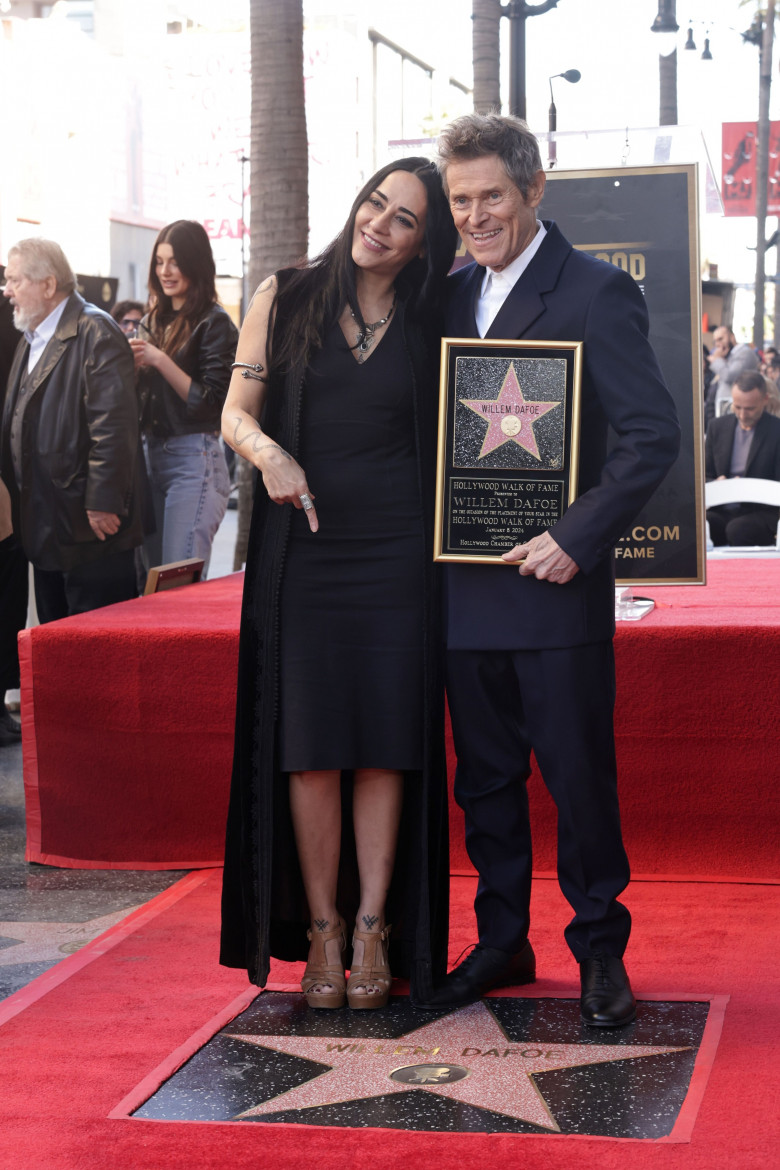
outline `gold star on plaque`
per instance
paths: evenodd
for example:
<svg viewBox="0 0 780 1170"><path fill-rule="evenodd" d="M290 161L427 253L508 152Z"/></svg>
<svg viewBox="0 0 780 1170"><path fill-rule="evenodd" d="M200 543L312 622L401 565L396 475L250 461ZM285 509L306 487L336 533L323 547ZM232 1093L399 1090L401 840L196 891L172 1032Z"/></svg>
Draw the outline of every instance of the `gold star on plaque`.
<svg viewBox="0 0 780 1170"><path fill-rule="evenodd" d="M513 441L528 452L537 460L541 461L533 425L550 411L562 404L558 401L540 401L525 398L514 368L511 362L497 399L460 399L461 403L489 424L485 435L479 457L481 459L506 442Z"/></svg>

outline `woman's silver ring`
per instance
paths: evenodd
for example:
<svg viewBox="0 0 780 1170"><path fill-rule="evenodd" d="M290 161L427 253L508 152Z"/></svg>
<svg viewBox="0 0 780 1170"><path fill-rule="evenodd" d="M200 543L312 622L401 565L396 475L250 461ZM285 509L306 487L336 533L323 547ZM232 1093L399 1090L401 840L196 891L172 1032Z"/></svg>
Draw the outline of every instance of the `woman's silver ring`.
<svg viewBox="0 0 780 1170"><path fill-rule="evenodd" d="M311 497L306 493L304 493L299 496L303 509L307 511L313 509L313 503Z"/></svg>

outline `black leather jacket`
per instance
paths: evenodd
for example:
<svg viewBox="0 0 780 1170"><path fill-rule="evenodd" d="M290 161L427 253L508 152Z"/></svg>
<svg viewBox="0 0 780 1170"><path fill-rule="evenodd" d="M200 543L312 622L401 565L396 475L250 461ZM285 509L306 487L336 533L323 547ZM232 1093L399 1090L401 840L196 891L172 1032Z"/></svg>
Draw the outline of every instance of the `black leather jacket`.
<svg viewBox="0 0 780 1170"><path fill-rule="evenodd" d="M20 392L30 347L20 340L9 376L0 447L0 473L11 494L15 529L19 532L26 557L40 569L66 571L107 554L134 548L143 540L136 486L138 446L137 406L132 351L118 326L107 314L72 292L54 333L36 365L27 392ZM88 523L86 509L116 513L123 523L118 533L100 542ZM20 469L20 483L16 479L13 460Z"/></svg>
<svg viewBox="0 0 780 1170"><path fill-rule="evenodd" d="M222 409L226 396L237 344L238 332L230 317L221 306L215 305L196 326L186 343L170 357L192 379L186 402L180 398L159 372L149 367L142 369L139 375L139 391L141 399L141 424L144 432L162 438L178 435L219 431ZM146 336L142 326L141 335Z"/></svg>

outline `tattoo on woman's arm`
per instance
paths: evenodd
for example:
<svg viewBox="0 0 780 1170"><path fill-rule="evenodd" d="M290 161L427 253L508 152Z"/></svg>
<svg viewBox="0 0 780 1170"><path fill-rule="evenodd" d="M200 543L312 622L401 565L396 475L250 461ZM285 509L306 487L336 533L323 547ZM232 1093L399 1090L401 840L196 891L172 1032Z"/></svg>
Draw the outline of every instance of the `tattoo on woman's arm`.
<svg viewBox="0 0 780 1170"><path fill-rule="evenodd" d="M255 298L260 294L266 292L269 288L273 287L275 277L270 276L257 288L252 296L249 307L251 311Z"/></svg>
<svg viewBox="0 0 780 1170"><path fill-rule="evenodd" d="M267 448L272 448L278 450L287 460L292 461L292 456L276 443L266 441L266 436L258 430L250 433L239 439L238 434L242 421L240 417L236 416L236 422L233 441L234 448L237 448L248 442L251 446L252 451L255 453Z"/></svg>

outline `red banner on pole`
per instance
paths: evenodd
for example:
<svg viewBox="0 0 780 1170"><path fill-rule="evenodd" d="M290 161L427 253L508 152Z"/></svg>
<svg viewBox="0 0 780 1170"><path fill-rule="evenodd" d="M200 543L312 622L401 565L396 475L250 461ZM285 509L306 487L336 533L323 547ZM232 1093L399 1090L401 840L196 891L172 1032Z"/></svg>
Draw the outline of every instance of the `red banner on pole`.
<svg viewBox="0 0 780 1170"><path fill-rule="evenodd" d="M725 216L756 216L757 123L738 123L724 123L722 127L722 196ZM771 122L770 127L768 186L767 195L767 215L780 215L780 122Z"/></svg>

